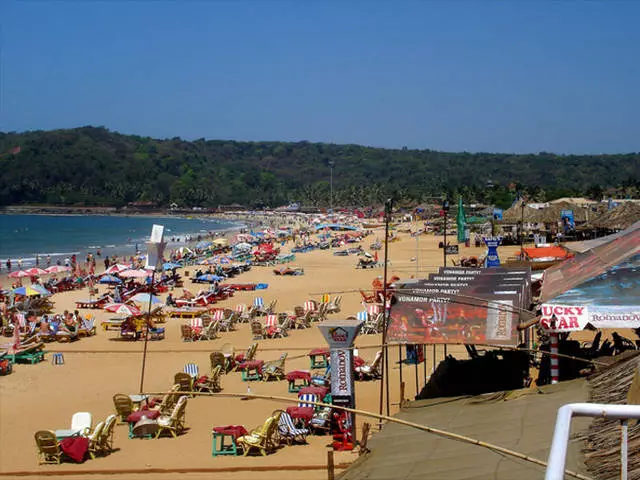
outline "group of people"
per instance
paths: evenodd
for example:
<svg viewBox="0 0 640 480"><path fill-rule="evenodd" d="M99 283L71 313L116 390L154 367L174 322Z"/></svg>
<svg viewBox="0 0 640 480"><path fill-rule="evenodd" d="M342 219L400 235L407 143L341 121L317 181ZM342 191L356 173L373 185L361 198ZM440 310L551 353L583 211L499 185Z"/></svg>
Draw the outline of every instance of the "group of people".
<svg viewBox="0 0 640 480"><path fill-rule="evenodd" d="M15 313L9 314L5 311L0 311L0 326L4 335L9 336L14 333L17 327L21 333L29 335L48 336L55 335L59 332L64 332L71 336L76 336L84 320L77 310L70 312L66 310L61 314L50 315L45 313L40 317L33 315L25 315L21 313Z"/></svg>

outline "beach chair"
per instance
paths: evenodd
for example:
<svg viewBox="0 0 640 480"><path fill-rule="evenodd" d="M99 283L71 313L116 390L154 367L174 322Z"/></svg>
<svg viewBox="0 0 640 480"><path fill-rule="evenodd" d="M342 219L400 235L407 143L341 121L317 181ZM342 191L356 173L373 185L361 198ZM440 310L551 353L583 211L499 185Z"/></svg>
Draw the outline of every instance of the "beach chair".
<svg viewBox="0 0 640 480"><path fill-rule="evenodd" d="M259 320L251 320L251 332L253 340L258 340L267 338L268 334L262 324Z"/></svg>
<svg viewBox="0 0 640 480"><path fill-rule="evenodd" d="M327 310L326 309L327 314L332 314L339 313L341 310L341 304L342 296L337 296L333 301L328 303Z"/></svg>
<svg viewBox="0 0 640 480"><path fill-rule="evenodd" d="M225 358L225 373L231 371L234 366L235 362L235 349L231 343L225 343L221 348L221 352Z"/></svg>
<svg viewBox="0 0 640 480"><path fill-rule="evenodd" d="M180 326L181 330L181 336L183 341L186 342L192 342L198 340L200 337L191 327L190 325L182 325Z"/></svg>
<svg viewBox="0 0 640 480"><path fill-rule="evenodd" d="M362 299L364 303L373 303L378 301L377 295L373 294L367 294L362 290L358 291L360 292Z"/></svg>
<svg viewBox="0 0 640 480"><path fill-rule="evenodd" d="M183 372L188 374L193 378L197 378L199 375L199 369L197 364L193 363L186 363L184 366Z"/></svg>
<svg viewBox="0 0 640 480"><path fill-rule="evenodd" d="M215 369L218 366L223 367L221 368L226 369L226 359L224 354L220 351L215 351L210 354L210 366L211 370Z"/></svg>
<svg viewBox="0 0 640 480"><path fill-rule="evenodd" d="M265 319L265 326L264 330L269 338L282 338L286 335L286 331L280 325L278 320L278 316L273 314L268 314Z"/></svg>
<svg viewBox="0 0 640 480"><path fill-rule="evenodd" d="M105 419L104 426L99 436L98 445L99 452L108 454L113 452L113 444L114 430L117 418L115 414L111 414Z"/></svg>
<svg viewBox="0 0 640 480"><path fill-rule="evenodd" d="M159 426L155 439L159 438L163 432L169 431L174 438L175 438L183 432L185 428L186 407L187 403L187 396L181 396L174 408L170 416L160 416L157 421Z"/></svg>
<svg viewBox="0 0 640 480"><path fill-rule="evenodd" d="M117 415L120 419L121 423L125 423L127 418L134 410L134 406L132 401L129 395L123 394L115 394L113 397L113 401L114 405Z"/></svg>
<svg viewBox="0 0 640 480"><path fill-rule="evenodd" d="M306 393L298 396L298 407L309 407L314 409L315 411L316 406L312 403L307 403L310 402L318 402L318 398L316 394Z"/></svg>
<svg viewBox="0 0 640 480"><path fill-rule="evenodd" d="M319 306L317 311L312 313L310 319L313 322L320 322L326 320L326 318L327 304L323 303Z"/></svg>
<svg viewBox="0 0 640 480"><path fill-rule="evenodd" d="M234 326L237 316L237 315L234 311L225 312L224 318L220 319L220 331L229 332L235 330Z"/></svg>
<svg viewBox="0 0 640 480"><path fill-rule="evenodd" d="M189 374L184 372L179 372L174 375L174 384L180 385L179 392L190 392L192 388L193 377Z"/></svg>
<svg viewBox="0 0 640 480"><path fill-rule="evenodd" d="M244 363L255 359L256 353L257 353L258 343L254 342L248 349L246 354L240 354L236 359L236 363L235 370L242 370L244 367Z"/></svg>
<svg viewBox="0 0 640 480"><path fill-rule="evenodd" d="M285 411L278 410L274 412L274 414L279 413L278 431L280 440L290 445L296 441L305 444L306 442L306 437L309 433L308 428L296 428L290 415Z"/></svg>
<svg viewBox="0 0 640 480"><path fill-rule="evenodd" d="M87 412L77 412L73 414L71 421L71 430L76 430L80 435L87 436L91 430L92 422L92 417L91 413Z"/></svg>
<svg viewBox="0 0 640 480"><path fill-rule="evenodd" d="M303 308L305 312L315 312L317 309L317 303L313 300L308 300L304 302L304 304Z"/></svg>
<svg viewBox="0 0 640 480"><path fill-rule="evenodd" d="M217 320L213 320L208 326L203 329L200 335L200 340L214 340L218 338L217 334L220 328L220 322Z"/></svg>
<svg viewBox="0 0 640 480"><path fill-rule="evenodd" d="M363 380L373 379L377 379L381 377L381 373L379 369L382 358L382 351L378 351L374 359L370 364L366 364L359 367L355 367L355 372L358 379Z"/></svg>
<svg viewBox="0 0 640 480"><path fill-rule="evenodd" d="M268 381L273 379L278 380L284 379L285 375L285 363L288 353L284 352L279 359L274 361L269 362L265 362L262 369L262 377L263 381Z"/></svg>
<svg viewBox="0 0 640 480"><path fill-rule="evenodd" d="M257 449L265 457L274 447L276 443L275 438L279 421L279 416L270 416L263 425L254 430L248 434L240 437L237 440L238 445L241 445L243 449L243 455L247 456L251 450Z"/></svg>
<svg viewBox="0 0 640 480"><path fill-rule="evenodd" d="M307 311L303 316L297 317L296 316L295 323L295 327L298 329L303 329L310 328L311 326L312 317L313 313L312 311Z"/></svg>
<svg viewBox="0 0 640 480"><path fill-rule="evenodd" d="M181 384L174 384L170 390L170 392L166 394L160 399L153 399L149 407L158 409L162 415L169 415L173 409L178 399L181 395L180 394Z"/></svg>
<svg viewBox="0 0 640 480"><path fill-rule="evenodd" d="M105 425L104 421L98 423L91 434L88 435L89 444L88 449L89 454L92 459L96 459L96 454L99 453L99 444L100 436Z"/></svg>
<svg viewBox="0 0 640 480"><path fill-rule="evenodd" d="M52 431L41 430L43 431L37 431L34 436L38 451L38 457L39 465L46 464L60 464L62 460L62 452L55 433Z"/></svg>
<svg viewBox="0 0 640 480"><path fill-rule="evenodd" d="M253 306L256 307L258 309L262 309L264 306L264 301L262 297L257 297L254 299Z"/></svg>
<svg viewBox="0 0 640 480"><path fill-rule="evenodd" d="M222 390L220 383L220 378L223 366L218 365L214 368L213 368L209 376L205 376L198 379L194 382L194 390L202 392L216 393Z"/></svg>
<svg viewBox="0 0 640 480"><path fill-rule="evenodd" d="M308 425L310 430L315 434L325 434L329 432L331 428L331 423L332 407L318 407L314 412L313 416Z"/></svg>
<svg viewBox="0 0 640 480"><path fill-rule="evenodd" d="M77 333L79 337L86 337L91 336L96 334L95 317L88 317L90 318L83 319L79 328L78 329Z"/></svg>
<svg viewBox="0 0 640 480"><path fill-rule="evenodd" d="M365 325L363 325L363 330L365 326L367 321L369 320L369 315L367 311L365 310L363 311L361 311L357 312L356 317L357 320L365 322Z"/></svg>

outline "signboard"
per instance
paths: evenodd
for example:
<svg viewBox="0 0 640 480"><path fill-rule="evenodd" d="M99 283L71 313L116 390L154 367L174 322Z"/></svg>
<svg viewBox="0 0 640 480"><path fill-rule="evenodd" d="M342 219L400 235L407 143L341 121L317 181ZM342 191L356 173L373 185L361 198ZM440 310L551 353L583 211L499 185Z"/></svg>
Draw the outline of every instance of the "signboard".
<svg viewBox="0 0 640 480"><path fill-rule="evenodd" d="M493 211L493 220L502 220L503 218L503 209L494 208Z"/></svg>
<svg viewBox="0 0 640 480"><path fill-rule="evenodd" d="M583 329L589 324L598 329L605 328L640 328L640 306L586 306L542 304L542 315L540 321L541 326L548 331L565 332L578 331ZM555 325L551 322L555 319Z"/></svg>
<svg viewBox="0 0 640 480"><path fill-rule="evenodd" d="M459 246L457 245L447 245L445 248L447 256L448 255L458 255L459 253Z"/></svg>
<svg viewBox="0 0 640 480"><path fill-rule="evenodd" d="M513 307L513 303L507 299L491 300L454 295L429 295L409 293L393 295L387 339L392 342L419 344L424 343L461 343L474 344L491 343L516 346L517 342L517 313Z"/></svg>
<svg viewBox="0 0 640 480"><path fill-rule="evenodd" d="M166 244L163 240L164 225L153 224L151 235L148 242L146 242L147 250L145 269L156 270L162 263L163 254Z"/></svg>
<svg viewBox="0 0 640 480"><path fill-rule="evenodd" d="M502 241L502 237L495 237L491 238L482 238L487 248L486 262L485 267L496 267L500 266L500 261L497 250L500 245Z"/></svg>
<svg viewBox="0 0 640 480"><path fill-rule="evenodd" d="M355 401L353 351L353 344L364 322L355 320L337 320L323 322L318 326L329 346L330 350L331 388L332 401L334 405L350 408L356 408ZM345 411L344 422L350 427L351 443L355 437L355 419L353 414Z"/></svg>
<svg viewBox="0 0 640 480"><path fill-rule="evenodd" d="M561 210L561 220L563 228L565 232L575 229L575 225L574 214L573 210Z"/></svg>

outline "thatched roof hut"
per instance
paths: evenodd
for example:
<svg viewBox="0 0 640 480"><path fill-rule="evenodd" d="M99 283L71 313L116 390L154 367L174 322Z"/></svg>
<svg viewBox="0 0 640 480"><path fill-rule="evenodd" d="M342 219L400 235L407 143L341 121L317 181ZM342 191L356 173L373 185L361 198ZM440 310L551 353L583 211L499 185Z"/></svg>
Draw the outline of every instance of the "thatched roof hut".
<svg viewBox="0 0 640 480"><path fill-rule="evenodd" d="M580 435L580 439L585 441L583 452L585 456L585 462L590 473L598 480L620 479L620 421L603 418L595 418L585 434ZM618 357L613 357L616 361L593 375L589 379L589 401L594 403L615 404L626 404L629 388L637 371L640 367L640 351L628 351ZM640 429L636 427L628 429L628 478L640 478Z"/></svg>
<svg viewBox="0 0 640 480"><path fill-rule="evenodd" d="M627 228L639 220L640 220L640 205L634 202L623 202L614 208L606 211L589 223L594 227L609 230L622 230Z"/></svg>
<svg viewBox="0 0 640 480"><path fill-rule="evenodd" d="M538 209L527 206L524 207L524 223L540 223L549 224L561 221L561 210L572 210L575 223L583 223L594 217L596 213L592 212L591 208L585 208L581 206L567 202L558 202L549 205L547 208ZM502 223L517 223L521 221L523 213L521 204L516 204L504 211Z"/></svg>

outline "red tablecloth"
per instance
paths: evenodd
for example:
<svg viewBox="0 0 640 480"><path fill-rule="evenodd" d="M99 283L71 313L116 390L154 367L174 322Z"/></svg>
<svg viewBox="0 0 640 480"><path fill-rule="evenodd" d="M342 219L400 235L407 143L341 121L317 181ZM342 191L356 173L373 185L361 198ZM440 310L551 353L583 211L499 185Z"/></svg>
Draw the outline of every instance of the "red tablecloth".
<svg viewBox="0 0 640 480"><path fill-rule="evenodd" d="M79 463L83 462L84 458L88 451L89 446L89 442L88 438L79 436L75 436L66 438L60 441L60 447L63 453L74 461Z"/></svg>
<svg viewBox="0 0 640 480"><path fill-rule="evenodd" d="M305 424L309 422L313 418L314 409L311 407L287 407L286 412L294 419L300 419L304 420Z"/></svg>
<svg viewBox="0 0 640 480"><path fill-rule="evenodd" d="M144 415L151 420L157 419L160 415L160 410L139 410L135 411L128 416L126 420L129 423L136 423L141 420Z"/></svg>
<svg viewBox="0 0 640 480"><path fill-rule="evenodd" d="M320 348L319 348L311 350L308 354L308 356L313 356L320 355L327 356L329 355L329 351L328 349Z"/></svg>
<svg viewBox="0 0 640 480"><path fill-rule="evenodd" d="M317 396L321 401L329 391L328 387L316 386L308 386L306 387L302 387L298 393L298 395L309 394L313 394Z"/></svg>
<svg viewBox="0 0 640 480"><path fill-rule="evenodd" d="M245 435L248 433L244 426L232 425L224 426L213 427L213 431L220 434L231 435L236 439L241 436Z"/></svg>
<svg viewBox="0 0 640 480"><path fill-rule="evenodd" d="M287 372L286 379L290 382L299 379L305 380L309 382L311 379L311 375L309 371L307 371L295 370L288 373Z"/></svg>

